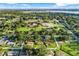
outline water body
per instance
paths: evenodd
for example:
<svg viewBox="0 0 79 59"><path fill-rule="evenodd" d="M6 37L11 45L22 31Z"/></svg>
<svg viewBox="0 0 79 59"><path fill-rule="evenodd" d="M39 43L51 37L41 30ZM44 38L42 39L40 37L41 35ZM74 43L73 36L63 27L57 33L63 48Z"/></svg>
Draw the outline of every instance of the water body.
<svg viewBox="0 0 79 59"><path fill-rule="evenodd" d="M75 14L79 14L79 11L51 11L53 12L60 13L64 13Z"/></svg>
<svg viewBox="0 0 79 59"><path fill-rule="evenodd" d="M56 10L49 11L51 10L43 11L36 11L32 10L34 11L29 11L28 12L32 12L41 13L49 12L58 13L63 13L74 14L79 14L79 11L54 11ZM28 11L25 11L23 12L25 13Z"/></svg>

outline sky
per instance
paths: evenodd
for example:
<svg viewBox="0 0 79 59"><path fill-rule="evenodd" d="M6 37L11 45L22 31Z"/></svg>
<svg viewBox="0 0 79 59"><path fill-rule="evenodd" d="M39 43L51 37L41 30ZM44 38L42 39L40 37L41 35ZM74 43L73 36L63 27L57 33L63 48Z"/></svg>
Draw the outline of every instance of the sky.
<svg viewBox="0 0 79 59"><path fill-rule="evenodd" d="M49 9L58 9L56 8L61 9L79 9L79 0L1 0L0 3L0 9L22 9L35 8L43 8L46 9L44 8Z"/></svg>
<svg viewBox="0 0 79 59"><path fill-rule="evenodd" d="M79 9L79 4L62 4L50 3L0 3L0 9Z"/></svg>
<svg viewBox="0 0 79 59"><path fill-rule="evenodd" d="M36 2L41 3L39 2L43 3L45 2L48 3L59 3L57 4L64 3L79 3L79 0L0 0L0 3L25 3L25 2L29 3L33 2L31 3Z"/></svg>
<svg viewBox="0 0 79 59"><path fill-rule="evenodd" d="M46 8L47 9L56 8L56 4L54 3L12 3L14 4L10 3L0 3L0 8L3 9L7 8L10 9L25 9L36 8L34 9L39 8L41 8L45 9Z"/></svg>

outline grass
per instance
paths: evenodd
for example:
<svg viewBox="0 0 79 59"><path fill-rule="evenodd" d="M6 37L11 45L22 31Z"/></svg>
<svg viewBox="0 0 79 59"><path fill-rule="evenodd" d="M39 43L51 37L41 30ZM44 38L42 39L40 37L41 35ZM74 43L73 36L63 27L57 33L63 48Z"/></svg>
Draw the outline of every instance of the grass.
<svg viewBox="0 0 79 59"><path fill-rule="evenodd" d="M21 27L16 29L18 30L16 31L23 31L21 32L28 31L31 29L27 27Z"/></svg>
<svg viewBox="0 0 79 59"><path fill-rule="evenodd" d="M44 46L42 41L38 41L35 45L34 43L34 48L38 49L39 48L42 46Z"/></svg>
<svg viewBox="0 0 79 59"><path fill-rule="evenodd" d="M71 56L65 52L61 50L56 50L56 55L59 56Z"/></svg>
<svg viewBox="0 0 79 59"><path fill-rule="evenodd" d="M32 29L35 31L40 31L45 27L41 26L37 26L39 27L32 27L34 28L27 27L23 27L17 28L17 31L23 31L21 32L26 31L30 31Z"/></svg>
<svg viewBox="0 0 79 59"><path fill-rule="evenodd" d="M7 52L10 47L0 47L0 52L5 52L6 51Z"/></svg>
<svg viewBox="0 0 79 59"><path fill-rule="evenodd" d="M75 42L71 42L68 46L69 48L73 49L73 52L71 52L75 54L79 55L79 47L79 43ZM78 54L77 54L77 53L78 53Z"/></svg>
<svg viewBox="0 0 79 59"><path fill-rule="evenodd" d="M34 49L35 48L37 49L41 47L41 45L36 44L38 45L34 45Z"/></svg>
<svg viewBox="0 0 79 59"><path fill-rule="evenodd" d="M57 43L53 42L47 45L49 46L46 48L56 48L56 44Z"/></svg>
<svg viewBox="0 0 79 59"><path fill-rule="evenodd" d="M69 54L73 56L79 56L79 44L76 42L72 42L69 44L63 44L62 46L62 50Z"/></svg>
<svg viewBox="0 0 79 59"><path fill-rule="evenodd" d="M37 26L39 27L31 28L34 29L36 31L40 31L45 27L41 26Z"/></svg>
<svg viewBox="0 0 79 59"><path fill-rule="evenodd" d="M55 39L57 37L60 37L60 35L54 35Z"/></svg>

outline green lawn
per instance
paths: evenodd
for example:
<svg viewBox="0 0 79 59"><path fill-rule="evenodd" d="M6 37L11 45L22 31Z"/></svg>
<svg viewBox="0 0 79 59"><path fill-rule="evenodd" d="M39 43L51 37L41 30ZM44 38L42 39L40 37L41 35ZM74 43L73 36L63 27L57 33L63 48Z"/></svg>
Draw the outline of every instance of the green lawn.
<svg viewBox="0 0 79 59"><path fill-rule="evenodd" d="M56 50L56 55L59 56L72 56L68 54L67 53L61 50Z"/></svg>
<svg viewBox="0 0 79 59"><path fill-rule="evenodd" d="M41 45L37 44L38 45L34 45L34 48L38 49L39 48L40 48L42 44Z"/></svg>
<svg viewBox="0 0 79 59"><path fill-rule="evenodd" d="M28 31L31 29L27 27L21 27L16 29L18 30L16 31L23 31L21 32Z"/></svg>
<svg viewBox="0 0 79 59"><path fill-rule="evenodd" d="M34 48L38 49L39 48L42 46L44 46L42 41L38 41L36 42L38 43L34 44Z"/></svg>
<svg viewBox="0 0 79 59"><path fill-rule="evenodd" d="M46 48L56 48L57 46L55 42L51 42L53 43L47 44L49 46Z"/></svg>
<svg viewBox="0 0 79 59"><path fill-rule="evenodd" d="M65 52L73 56L79 56L79 44L76 42L72 42L69 44L63 44L61 49Z"/></svg>
<svg viewBox="0 0 79 59"><path fill-rule="evenodd" d="M37 26L39 27L31 28L36 31L40 31L45 27L41 26Z"/></svg>

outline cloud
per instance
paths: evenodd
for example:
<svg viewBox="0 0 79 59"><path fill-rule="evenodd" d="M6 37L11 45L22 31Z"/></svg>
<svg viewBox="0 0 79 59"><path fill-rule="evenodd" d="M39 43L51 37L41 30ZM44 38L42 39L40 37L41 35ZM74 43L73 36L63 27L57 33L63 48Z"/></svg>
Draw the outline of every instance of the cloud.
<svg viewBox="0 0 79 59"><path fill-rule="evenodd" d="M56 5L62 7L67 5L63 3L56 3Z"/></svg>
<svg viewBox="0 0 79 59"><path fill-rule="evenodd" d="M31 5L30 4L20 3L0 3L0 9L20 9L31 8Z"/></svg>
<svg viewBox="0 0 79 59"><path fill-rule="evenodd" d="M58 9L56 8L61 9L66 8L64 9L68 8L66 9L72 8L76 9L77 8L78 9L79 8L79 4L75 4L74 2L74 4L62 3L0 3L0 9L21 9L34 8L40 8L44 9L42 8L47 9Z"/></svg>
<svg viewBox="0 0 79 59"><path fill-rule="evenodd" d="M73 3L71 4L79 3L79 0L49 0L51 1L47 0L1 0L0 3L67 3L68 4Z"/></svg>

